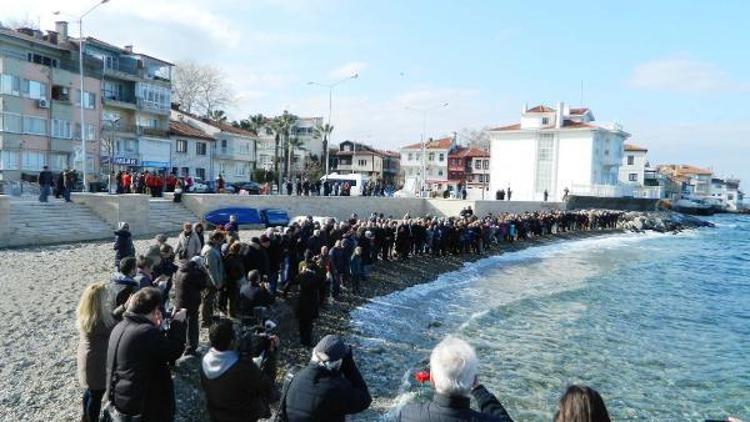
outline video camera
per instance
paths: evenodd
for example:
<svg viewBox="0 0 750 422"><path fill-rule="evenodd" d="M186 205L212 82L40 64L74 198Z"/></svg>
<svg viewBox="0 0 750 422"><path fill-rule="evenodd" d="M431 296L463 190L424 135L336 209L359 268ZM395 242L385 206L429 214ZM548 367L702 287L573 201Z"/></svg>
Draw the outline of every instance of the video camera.
<svg viewBox="0 0 750 422"><path fill-rule="evenodd" d="M247 356L251 357L257 366L262 369L266 366L273 352L273 338L278 324L268 318L268 308L264 307L254 307L252 316L243 316L238 339L238 350L242 356Z"/></svg>

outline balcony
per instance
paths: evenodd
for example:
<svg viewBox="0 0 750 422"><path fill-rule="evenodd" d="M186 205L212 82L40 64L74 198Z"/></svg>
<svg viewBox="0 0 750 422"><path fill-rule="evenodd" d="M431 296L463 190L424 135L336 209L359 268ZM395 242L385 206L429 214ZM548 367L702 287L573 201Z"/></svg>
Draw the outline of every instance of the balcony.
<svg viewBox="0 0 750 422"><path fill-rule="evenodd" d="M155 137L160 138L168 138L168 131L160 128L149 127L145 126L136 126L136 133L141 136Z"/></svg>
<svg viewBox="0 0 750 422"><path fill-rule="evenodd" d="M122 96L108 95L104 94L106 95L102 95L102 103L107 106L112 107L122 108L132 110L137 110L137 104L135 98L126 96Z"/></svg>
<svg viewBox="0 0 750 422"><path fill-rule="evenodd" d="M142 98L137 98L137 106L140 110L156 114L166 115L170 114L170 105L162 105L147 101Z"/></svg>

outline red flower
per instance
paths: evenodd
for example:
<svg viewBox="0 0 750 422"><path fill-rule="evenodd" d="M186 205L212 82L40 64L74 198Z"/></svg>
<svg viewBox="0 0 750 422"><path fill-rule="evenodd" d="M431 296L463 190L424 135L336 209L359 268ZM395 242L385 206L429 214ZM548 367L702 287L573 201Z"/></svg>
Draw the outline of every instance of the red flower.
<svg viewBox="0 0 750 422"><path fill-rule="evenodd" d="M430 375L429 371L419 371L415 373L415 380L419 383L426 383L430 381Z"/></svg>

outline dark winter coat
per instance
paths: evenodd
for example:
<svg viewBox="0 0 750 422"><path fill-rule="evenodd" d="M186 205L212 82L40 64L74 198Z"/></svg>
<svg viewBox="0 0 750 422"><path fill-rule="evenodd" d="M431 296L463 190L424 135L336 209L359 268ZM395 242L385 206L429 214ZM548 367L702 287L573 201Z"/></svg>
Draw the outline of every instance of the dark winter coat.
<svg viewBox="0 0 750 422"><path fill-rule="evenodd" d="M130 277L118 272L114 274L110 282L107 286L109 297L112 300L111 305L111 309L115 309L124 304L131 295L139 289L139 284Z"/></svg>
<svg viewBox="0 0 750 422"><path fill-rule="evenodd" d="M319 294L321 286L325 283L325 278L314 264L304 269L297 277L300 285L300 291L295 308L295 314L298 320L311 320L317 318L319 314Z"/></svg>
<svg viewBox="0 0 750 422"><path fill-rule="evenodd" d="M478 405L480 412L470 409L470 397L449 397L436 393L431 402L423 403L410 403L401 408L396 420L401 422L513 422L512 420L496 397L486 390L483 386L479 385L473 389L471 393Z"/></svg>
<svg viewBox="0 0 750 422"><path fill-rule="evenodd" d="M135 248L132 239L132 234L128 231L123 230L119 230L114 232L115 236L115 240L113 249L115 250L115 259L116 265L119 264L120 260L126 257L135 257Z"/></svg>
<svg viewBox="0 0 750 422"><path fill-rule="evenodd" d="M163 333L144 316L126 312L122 321L116 325L110 336L107 357L107 385L114 387L107 393L117 410L128 415L143 415L142 422L168 422L173 420L175 408L174 388L168 364L176 360L184 352L185 338L185 324L178 321L172 321L169 333ZM115 355L118 363L112 371Z"/></svg>
<svg viewBox="0 0 750 422"><path fill-rule="evenodd" d="M260 371L251 359L246 357L238 357L234 351L218 352L212 350L204 358L201 370L201 383L206 396L207 406L211 422L249 422L270 416L270 410L267 403L272 392L273 380ZM236 359L235 363L227 368L222 367L220 359L210 359L217 354L230 355Z"/></svg>
<svg viewBox="0 0 750 422"><path fill-rule="evenodd" d="M175 295L175 308L185 308L189 312L194 312L198 311L201 301L201 292L208 284L208 274L193 261L187 261L180 266L174 277Z"/></svg>
<svg viewBox="0 0 750 422"><path fill-rule="evenodd" d="M253 270L258 270L261 275L269 275L269 261L265 249L257 243L251 242L244 258L245 268L246 272Z"/></svg>
<svg viewBox="0 0 750 422"><path fill-rule="evenodd" d="M345 421L345 415L358 413L368 408L372 401L369 391L360 373L352 359L348 356L342 364L341 371L331 371L313 362L293 377L282 406L289 422L332 422Z"/></svg>
<svg viewBox="0 0 750 422"><path fill-rule="evenodd" d="M253 316L254 307L269 306L271 305L276 301L273 295L263 288L259 286L254 286L249 283L240 288L240 311L241 315Z"/></svg>
<svg viewBox="0 0 750 422"><path fill-rule="evenodd" d="M346 249L343 247L335 247L330 250L331 263L335 273L338 274L349 274L349 258L346 254Z"/></svg>

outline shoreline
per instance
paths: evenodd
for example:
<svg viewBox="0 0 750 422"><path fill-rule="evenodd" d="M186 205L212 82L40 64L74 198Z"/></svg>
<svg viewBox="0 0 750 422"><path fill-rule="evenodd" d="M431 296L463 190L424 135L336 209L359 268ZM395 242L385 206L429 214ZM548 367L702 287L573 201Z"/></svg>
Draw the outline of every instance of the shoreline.
<svg viewBox="0 0 750 422"><path fill-rule="evenodd" d="M372 267L367 281L361 285L360 295L352 295L350 291L343 291L341 301L329 300L316 319L313 332L315 341L327 334L338 334L348 342L352 334L351 311L377 298L415 286L434 282L440 275L459 270L469 263L491 257L549 244L627 233L624 228L563 233L537 237L514 243L504 243L487 248L482 255L469 254L453 255L445 257L423 256L409 258L405 261L379 261ZM270 318L278 323L277 331L280 341L278 360L277 385L280 389L286 371L296 370L308 364L310 357L310 349L300 345L297 336L297 325L292 308L296 296L296 292L284 299L278 297ZM178 404L176 421L208 421L200 380L199 360L194 358L179 360L175 370L175 391ZM204 329L201 333L201 345L207 347L207 334ZM278 402L270 406L275 413ZM373 397L376 402L380 397Z"/></svg>

